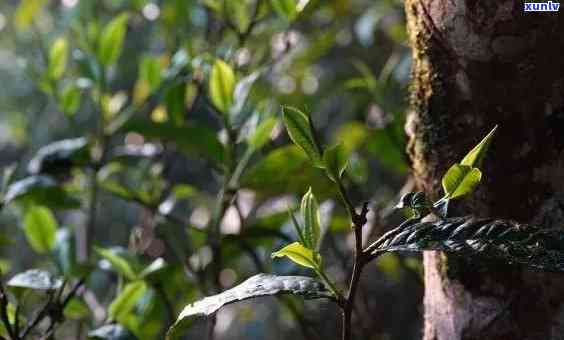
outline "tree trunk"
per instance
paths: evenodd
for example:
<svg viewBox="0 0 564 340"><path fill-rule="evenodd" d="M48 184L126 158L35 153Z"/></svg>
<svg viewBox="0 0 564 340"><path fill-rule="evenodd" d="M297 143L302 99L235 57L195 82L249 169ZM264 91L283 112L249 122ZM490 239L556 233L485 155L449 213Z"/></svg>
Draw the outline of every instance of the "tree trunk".
<svg viewBox="0 0 564 340"><path fill-rule="evenodd" d="M406 0L408 27L413 53L412 108L405 128L410 139L408 149L418 186L436 199L441 193L440 179L450 165L460 160L495 124L500 125L482 169L484 174L483 182L471 197L455 204L453 213L514 219L524 223L533 223L547 227L561 227L564 221L564 21L560 13L523 13L523 2L510 0ZM492 265L483 260L463 259L429 251L424 257L425 273L425 340L492 339L548 340L564 338L564 275L533 272L525 269L501 264Z"/></svg>

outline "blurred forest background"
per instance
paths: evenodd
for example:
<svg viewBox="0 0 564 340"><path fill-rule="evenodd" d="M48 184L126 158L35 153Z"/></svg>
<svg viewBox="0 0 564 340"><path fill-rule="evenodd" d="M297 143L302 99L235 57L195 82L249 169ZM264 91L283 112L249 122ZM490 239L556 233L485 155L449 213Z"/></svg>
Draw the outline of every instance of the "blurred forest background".
<svg viewBox="0 0 564 340"><path fill-rule="evenodd" d="M400 193L412 190L403 132L411 58L407 44L403 1L396 0L3 0L0 6L0 169L4 169L3 202L0 218L0 267L3 282L34 267L61 278L68 289L83 279L54 334L57 339L112 338L92 331L116 323L126 328L130 339L164 339L164 332L186 304L204 296L226 289L259 272L308 275L308 270L285 260L271 260L270 254L295 237L286 209L295 208L310 185L321 204L322 226L327 230L321 247L327 271L341 287L351 268L351 236L346 211L337 203L338 195L321 172L311 167L305 154L292 145L280 121L281 105L292 106L309 113L324 145L341 141L351 158L345 182L357 205L371 202L366 238L373 239L402 219L392 209ZM422 272L420 259L391 253L367 267L357 301L355 326L361 339L418 339L421 335ZM259 299L228 307L218 314L215 329L216 339L335 339L340 325L338 310L332 303L283 297ZM52 289L19 286L7 309L13 325L32 319ZM222 73L219 84L233 93L214 94L213 71ZM40 338L52 325L45 319L29 332ZM195 325L187 335L202 338L206 324Z"/></svg>

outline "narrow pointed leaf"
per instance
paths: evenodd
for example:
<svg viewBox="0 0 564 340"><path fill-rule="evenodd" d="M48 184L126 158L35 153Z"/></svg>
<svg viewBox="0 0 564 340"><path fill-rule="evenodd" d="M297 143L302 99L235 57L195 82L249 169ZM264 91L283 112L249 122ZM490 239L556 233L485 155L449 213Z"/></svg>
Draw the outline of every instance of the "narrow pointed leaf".
<svg viewBox="0 0 564 340"><path fill-rule="evenodd" d="M293 244L288 245L276 252L272 253L272 258L287 257L295 263L305 267L312 268L312 269L317 267L314 251L305 247L298 242L291 243Z"/></svg>
<svg viewBox="0 0 564 340"><path fill-rule="evenodd" d="M497 124L488 134L487 136L483 138L481 142L472 149L463 159L460 164L469 166L479 168L486 154L497 129Z"/></svg>
<svg viewBox="0 0 564 340"><path fill-rule="evenodd" d="M141 281L135 281L127 284L118 296L114 300L109 307L109 315L110 319L115 320L122 321L133 309L137 303L143 296L147 289L145 282Z"/></svg>
<svg viewBox="0 0 564 340"><path fill-rule="evenodd" d="M106 67L116 63L120 56L123 50L123 46L127 29L127 23L129 17L127 13L123 13L115 18L106 25L99 38L97 55L100 63Z"/></svg>
<svg viewBox="0 0 564 340"><path fill-rule="evenodd" d="M305 152L314 164L316 166L323 167L321 153L316 143L313 132L311 128L310 118L305 114L297 109L290 107L285 107L283 110L283 120L289 135L293 142Z"/></svg>
<svg viewBox="0 0 564 340"><path fill-rule="evenodd" d="M129 280L134 280L138 277L131 263L124 257L119 254L117 250L113 249L95 248L95 251L102 257L107 260L118 273L124 277Z"/></svg>
<svg viewBox="0 0 564 340"><path fill-rule="evenodd" d="M280 276L265 274L258 274L248 279L237 286L217 295L207 297L201 300L186 306L180 314L176 321L169 330L167 336L167 340L179 339L195 318L202 317L206 317L212 315L225 305L257 297L285 294L290 294L303 296L308 299L327 298L331 298L331 294L322 283L313 278L300 276Z"/></svg>
<svg viewBox="0 0 564 340"><path fill-rule="evenodd" d="M313 250L317 249L319 241L320 235L320 221L319 206L311 188L307 192L303 197L301 203L301 213L304 220L304 228L303 232L305 241L305 246L310 249Z"/></svg>
<svg viewBox="0 0 564 340"><path fill-rule="evenodd" d="M304 232L298 221L296 219L293 212L290 209L288 212L290 216L291 220L299 239L302 244L306 244L306 238L305 240Z"/></svg>

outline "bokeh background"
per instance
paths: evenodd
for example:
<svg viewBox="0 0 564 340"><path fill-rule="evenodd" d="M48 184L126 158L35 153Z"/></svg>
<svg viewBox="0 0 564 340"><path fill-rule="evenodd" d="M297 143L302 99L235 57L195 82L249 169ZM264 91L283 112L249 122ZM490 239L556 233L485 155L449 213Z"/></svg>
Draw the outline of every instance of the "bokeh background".
<svg viewBox="0 0 564 340"><path fill-rule="evenodd" d="M288 20L267 0L50 0L0 1L0 169L15 165L14 179L27 177L27 164L40 147L57 140L81 137L94 139L101 113L108 123L124 115L149 122L177 126L177 130L150 130L130 125L112 132L109 144L116 151L144 147L150 157L124 162L105 170L105 190L99 193L94 245L118 248L144 264L161 257L168 263L165 289L169 302L151 291L127 318L139 339L160 339L163 325L170 321L165 308L177 315L183 305L205 295L194 276L187 274L181 259L203 269L213 261L210 248L195 229L206 227L213 213L215 196L222 186L222 174L209 161L192 143L202 137L184 126L190 121L203 125L225 143L225 131L206 101L207 78L214 58L227 60L241 78L258 70L262 72L252 86L249 98L231 124L240 132L237 143L265 116L280 117L280 105L290 105L309 113L324 142L341 141L352 155L346 181L357 205L367 200L372 204L366 236L372 239L395 225L403 216L391 209L401 192L412 190L403 129L411 63L402 0L300 0L301 11L295 20ZM270 260L270 253L287 242L275 237L253 237L251 232L276 231L295 238L285 210L295 204L311 184L321 204L323 225L328 229L321 248L327 270L341 285L351 267L351 237L345 210L341 208L334 191L291 144L280 123L274 129L266 146L251 158L235 202L222 217L221 230L225 240L238 239L249 248L225 246L219 282L224 290L261 270L275 273L312 275L286 260ZM419 257L391 254L366 268L359 296L355 327L364 339L419 339L421 330L422 269ZM336 339L341 322L336 307L328 302L265 298L227 307L217 315L217 339ZM56 253L40 254L31 247L22 228L22 206L10 203L1 211L0 224L2 240L0 263L3 279L29 268L41 267L57 272ZM112 300L120 281L99 258L88 282L90 301L85 301L86 312L63 324L58 336L62 339L82 338L87 331L105 322L104 309ZM129 15L123 50L116 64L106 69L102 114L96 101L96 78L87 65L91 42L107 23L126 11ZM66 107L46 83L44 75L53 43L63 36L70 46L64 73L55 87L69 90ZM177 194L159 202L161 208L184 220L189 226L175 226L142 204L118 195L123 187L161 198L164 192ZM54 210L58 223L57 240L63 240L64 233L77 233L89 218L83 203L82 208ZM88 170L74 169L65 185L83 202L87 202ZM161 86L168 74L176 80L154 95L149 70L156 69ZM190 330L191 335L199 339L206 325L203 321ZM257 20L253 22L254 9L264 1ZM235 33L254 25L248 37ZM23 310L33 312L33 303Z"/></svg>

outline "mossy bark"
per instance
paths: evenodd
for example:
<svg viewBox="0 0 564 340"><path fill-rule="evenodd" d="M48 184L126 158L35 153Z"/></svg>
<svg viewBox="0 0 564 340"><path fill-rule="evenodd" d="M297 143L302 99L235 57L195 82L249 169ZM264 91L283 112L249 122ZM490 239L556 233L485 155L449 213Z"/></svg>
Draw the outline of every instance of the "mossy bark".
<svg viewBox="0 0 564 340"><path fill-rule="evenodd" d="M478 190L467 200L455 204L454 213L505 218L552 227L564 227L564 22L561 13L523 13L523 2L510 0L405 0L408 26L413 53L413 67L411 95L412 108L405 128L409 137L408 151L418 186L436 198L441 194L441 177L448 167L462 158L468 150L497 123L499 128L483 168L484 179ZM564 339L564 275L536 273L519 268L428 252L425 256L425 340L492 339L526 339L537 340Z"/></svg>

